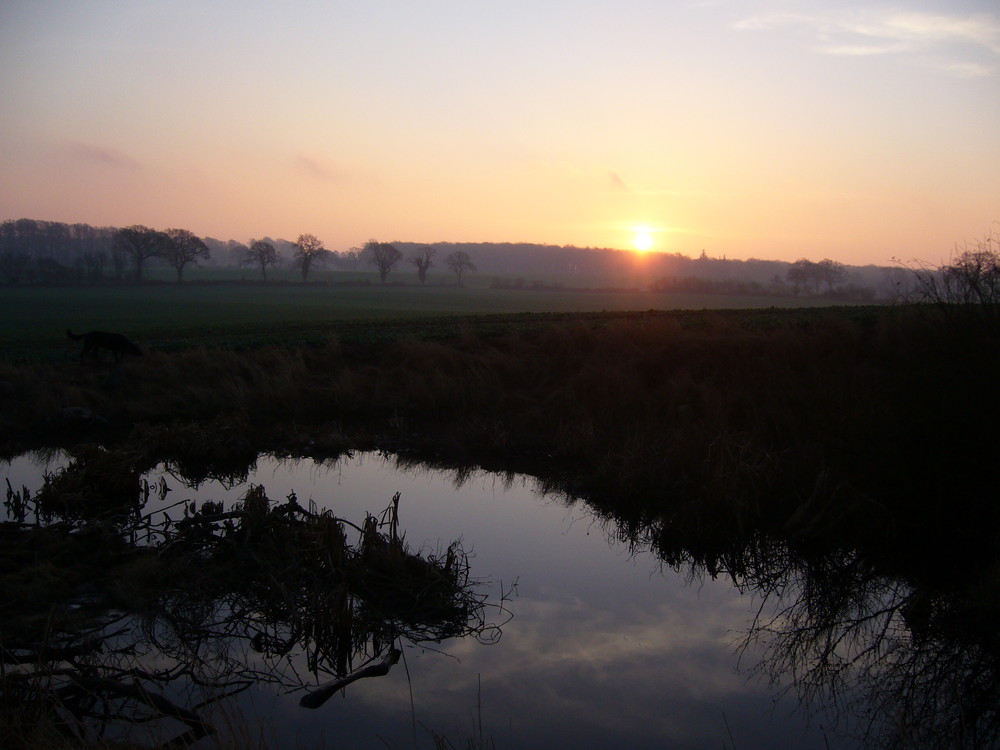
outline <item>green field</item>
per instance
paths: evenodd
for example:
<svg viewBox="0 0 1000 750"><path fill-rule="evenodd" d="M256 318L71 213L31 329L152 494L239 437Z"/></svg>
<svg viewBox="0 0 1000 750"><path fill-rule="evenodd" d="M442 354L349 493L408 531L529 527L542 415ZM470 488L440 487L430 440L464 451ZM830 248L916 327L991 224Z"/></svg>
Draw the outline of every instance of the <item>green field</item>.
<svg viewBox="0 0 1000 750"><path fill-rule="evenodd" d="M162 348L201 343L254 343L281 340L309 340L343 330L384 326L385 322L439 319L521 313L562 313L667 309L740 309L830 304L825 300L642 292L494 290L483 286L356 286L327 283L294 284L248 283L155 283L115 286L16 287L0 288L0 357L61 357L72 351L63 331L111 330L127 334L145 347Z"/></svg>

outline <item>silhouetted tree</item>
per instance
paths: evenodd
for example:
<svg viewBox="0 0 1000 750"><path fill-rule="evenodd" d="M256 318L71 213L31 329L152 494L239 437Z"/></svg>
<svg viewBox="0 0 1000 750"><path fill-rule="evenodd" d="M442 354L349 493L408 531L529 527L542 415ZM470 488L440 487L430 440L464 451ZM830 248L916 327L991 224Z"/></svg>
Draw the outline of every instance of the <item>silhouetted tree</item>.
<svg viewBox="0 0 1000 750"><path fill-rule="evenodd" d="M370 258L369 262L374 265L378 269L381 282L384 284L389 273L399 262L403 256L401 252L391 243L382 243L373 239L368 241L365 246L365 250L370 254Z"/></svg>
<svg viewBox="0 0 1000 750"><path fill-rule="evenodd" d="M794 295L798 295L802 287L807 285L809 281L814 275L812 268L815 264L806 259L800 259L791 265L786 272L786 280L793 285Z"/></svg>
<svg viewBox="0 0 1000 750"><path fill-rule="evenodd" d="M988 237L974 249L966 249L949 265L943 267L941 271L950 302L997 305L1000 301L1000 240L994 237Z"/></svg>
<svg viewBox="0 0 1000 750"><path fill-rule="evenodd" d="M353 247L348 250L335 253L333 257L336 267L348 270L356 270L361 266L364 253L364 247Z"/></svg>
<svg viewBox="0 0 1000 750"><path fill-rule="evenodd" d="M182 281L185 266L192 263L196 265L199 259L208 259L210 255L209 249L203 241L189 230L181 229L167 229L165 235L169 240L158 255L163 258L176 270L178 284Z"/></svg>
<svg viewBox="0 0 1000 750"><path fill-rule="evenodd" d="M75 280L73 269L52 257L47 256L39 258L35 261L35 272L37 280L46 283L51 283L71 281Z"/></svg>
<svg viewBox="0 0 1000 750"><path fill-rule="evenodd" d="M301 270L303 281L306 281L310 270L313 264L322 261L328 251L323 246L322 241L312 234L301 234L293 245L294 249L293 266Z"/></svg>
<svg viewBox="0 0 1000 750"><path fill-rule="evenodd" d="M25 273L30 261L30 258L27 253L10 250L4 250L0 255L0 279L5 283L16 285L20 283L24 277Z"/></svg>
<svg viewBox="0 0 1000 750"><path fill-rule="evenodd" d="M246 256L248 249L247 245L236 240L227 240L225 247L225 255L230 261L234 262L238 265L242 263Z"/></svg>
<svg viewBox="0 0 1000 750"><path fill-rule="evenodd" d="M110 228L98 228L83 224L67 224L59 222L19 219L0 222L0 253L24 253L30 262L29 271L36 272L41 270L42 260L48 258L67 268L78 269L72 274L82 278L85 274L86 261L82 260L86 253L106 253L110 251L115 230Z"/></svg>
<svg viewBox="0 0 1000 750"><path fill-rule="evenodd" d="M111 258L113 278L119 282L125 280L126 271L128 264L128 254L112 241Z"/></svg>
<svg viewBox="0 0 1000 750"><path fill-rule="evenodd" d="M835 284L845 281L848 277L848 271L844 265L835 261L828 259L824 259L815 265L815 273L817 278L817 282L821 281L826 283L828 291L832 292Z"/></svg>
<svg viewBox="0 0 1000 750"><path fill-rule="evenodd" d="M249 246L246 250L242 265L250 265L259 266L261 270L263 279L266 281L266 271L268 266L275 266L278 262L278 255L276 250L272 244L259 240L252 239Z"/></svg>
<svg viewBox="0 0 1000 750"><path fill-rule="evenodd" d="M165 233L140 225L134 225L117 230L114 240L114 249L125 256L131 257L134 262L136 280L141 282L143 268L145 261L161 254L171 241Z"/></svg>
<svg viewBox="0 0 1000 750"><path fill-rule="evenodd" d="M467 271L475 271L476 267L467 252L460 249L449 254L445 259L445 265L456 274L458 283L461 284L462 274Z"/></svg>
<svg viewBox="0 0 1000 750"><path fill-rule="evenodd" d="M993 330L1000 330L1000 237L989 235L972 247L967 247L949 264L938 267L924 266L914 270L917 300L940 306L947 316L963 327L968 325L970 317L988 325Z"/></svg>
<svg viewBox="0 0 1000 750"><path fill-rule="evenodd" d="M98 281L103 277L105 266L109 259L108 253L102 251L88 251L82 254L82 259L86 269L86 274L89 281Z"/></svg>
<svg viewBox="0 0 1000 750"><path fill-rule="evenodd" d="M433 258L436 253L436 249L428 246L418 249L409 260L416 268L421 285L425 283L427 271L433 264Z"/></svg>

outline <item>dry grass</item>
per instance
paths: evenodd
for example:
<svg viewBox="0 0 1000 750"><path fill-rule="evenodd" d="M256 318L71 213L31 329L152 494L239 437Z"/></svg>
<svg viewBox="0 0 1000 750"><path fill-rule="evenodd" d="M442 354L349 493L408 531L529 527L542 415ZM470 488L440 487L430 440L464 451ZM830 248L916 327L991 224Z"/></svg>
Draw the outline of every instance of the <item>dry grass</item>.
<svg viewBox="0 0 1000 750"><path fill-rule="evenodd" d="M356 446L418 451L429 457L497 463L564 480L566 486L628 502L628 498L655 499L682 514L687 507L711 505L736 528L762 524L789 534L827 540L869 529L874 539L913 532L888 527L880 507L915 508L938 517L951 505L955 488L974 515L984 511L979 500L998 409L989 398L998 349L978 329L956 335L954 322L927 310L901 308L751 313L655 313L599 316L510 328L509 332L480 335L468 327L452 340L423 340L410 336L387 344L346 346L332 339L319 346L236 350L204 347L172 353L154 353L116 369L87 364L0 366L8 406L0 416L8 454L33 444L122 443L151 459L170 459L199 476L215 466L234 476L262 449L304 454L336 453ZM841 512L818 522L817 509L833 507Z"/></svg>

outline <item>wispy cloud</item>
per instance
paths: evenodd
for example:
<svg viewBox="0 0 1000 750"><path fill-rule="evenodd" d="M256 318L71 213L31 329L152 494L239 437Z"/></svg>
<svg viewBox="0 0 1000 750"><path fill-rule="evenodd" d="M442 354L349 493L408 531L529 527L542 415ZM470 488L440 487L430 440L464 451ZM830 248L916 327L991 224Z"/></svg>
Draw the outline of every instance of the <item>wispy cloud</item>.
<svg viewBox="0 0 1000 750"><path fill-rule="evenodd" d="M525 163L525 167L533 173L544 176L548 179L553 179L576 185L589 190L595 190L633 193L634 187L622 177L620 172L605 165L576 163L578 162L532 160Z"/></svg>
<svg viewBox="0 0 1000 750"><path fill-rule="evenodd" d="M298 154L294 159L296 167L317 179L328 182L338 182L344 179L345 176L343 172L335 167L330 165L323 159L310 156L303 154Z"/></svg>
<svg viewBox="0 0 1000 750"><path fill-rule="evenodd" d="M883 9L845 9L835 11L811 13L776 12L746 17L736 23L734 28L747 31L764 31L790 27L804 29L813 37L813 50L821 54L851 56L868 56L917 53L935 56L932 66L960 76L987 75L993 72L995 66L971 61L969 57L986 55L1000 61L1000 16L993 14L954 15Z"/></svg>
<svg viewBox="0 0 1000 750"><path fill-rule="evenodd" d="M966 78L987 77L993 75L996 69L994 67L972 62L967 62L943 60L929 62L928 67L933 67L956 76Z"/></svg>
<svg viewBox="0 0 1000 750"><path fill-rule="evenodd" d="M965 41L987 48L996 54L1000 54L1000 18L987 14L979 14L962 17L933 14L909 13L896 13L887 18L882 28L876 27L875 33L881 36L924 42L943 41Z"/></svg>
<svg viewBox="0 0 1000 750"><path fill-rule="evenodd" d="M818 46L815 50L823 54L841 56L875 56L903 52L906 50L906 46L895 44L832 44Z"/></svg>
<svg viewBox="0 0 1000 750"><path fill-rule="evenodd" d="M610 184L616 189L625 192L629 192L630 188L624 181L616 171L609 170L607 174Z"/></svg>
<svg viewBox="0 0 1000 750"><path fill-rule="evenodd" d="M87 162L117 169L138 170L142 168L140 163L132 157L116 149L75 141L67 143L68 151L73 158L79 161Z"/></svg>

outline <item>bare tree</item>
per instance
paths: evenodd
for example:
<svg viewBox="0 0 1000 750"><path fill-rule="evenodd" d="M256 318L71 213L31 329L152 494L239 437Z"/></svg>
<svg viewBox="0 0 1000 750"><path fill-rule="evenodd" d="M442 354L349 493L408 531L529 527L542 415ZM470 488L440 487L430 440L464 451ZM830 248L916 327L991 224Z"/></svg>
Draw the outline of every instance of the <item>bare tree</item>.
<svg viewBox="0 0 1000 750"><path fill-rule="evenodd" d="M117 230L114 241L114 250L122 255L131 257L134 262L136 280L141 281L145 261L161 254L170 241L165 233L140 225L134 225Z"/></svg>
<svg viewBox="0 0 1000 750"><path fill-rule="evenodd" d="M364 247L353 247L347 250L337 253L335 261L338 267L350 270L356 270L361 266L364 252Z"/></svg>
<svg viewBox="0 0 1000 750"><path fill-rule="evenodd" d="M276 250L272 244L259 240L252 239L242 261L242 265L250 265L259 266L261 270L263 279L266 281L266 271L268 266L275 266L278 262L278 255Z"/></svg>
<svg viewBox="0 0 1000 750"><path fill-rule="evenodd" d="M176 270L178 283L182 282L184 267L190 263L197 265L198 259L208 259L210 255L209 249L203 241L189 230L181 229L167 229L165 234L169 241L165 243L158 255L163 258Z"/></svg>
<svg viewBox="0 0 1000 750"><path fill-rule="evenodd" d="M419 249L409 260L417 269L418 277L421 284L425 283L427 271L433 264L433 258L436 253L436 249L428 246Z"/></svg>
<svg viewBox="0 0 1000 750"><path fill-rule="evenodd" d="M816 264L806 259L799 259L788 267L786 274L786 280L793 285L795 295L797 297L802 287L807 287L809 281L815 278L814 268Z"/></svg>
<svg viewBox="0 0 1000 750"><path fill-rule="evenodd" d="M848 277L848 270L844 265L835 261L828 259L824 259L817 264L816 273L819 280L826 283L828 291L832 292L834 285L846 281Z"/></svg>
<svg viewBox="0 0 1000 750"><path fill-rule="evenodd" d="M1000 328L1000 238L992 234L972 246L966 244L953 258L952 263L937 267L924 265L911 269L914 273L917 290L914 296L919 301L935 304L950 318L958 322L976 319L994 329Z"/></svg>
<svg viewBox="0 0 1000 750"><path fill-rule="evenodd" d="M30 257L27 253L10 250L5 250L0 253L0 281L10 284L15 285L19 284L22 280L30 262Z"/></svg>
<svg viewBox="0 0 1000 750"><path fill-rule="evenodd" d="M242 263L246 256L248 249L247 245L239 241L230 239L225 244L225 253L228 259L234 262L238 265Z"/></svg>
<svg viewBox="0 0 1000 750"><path fill-rule="evenodd" d="M376 266L379 272L381 283L385 283L387 276L403 257L402 253L392 244L380 242L373 239L366 242L365 249L370 255L370 263Z"/></svg>
<svg viewBox="0 0 1000 750"><path fill-rule="evenodd" d="M88 280L92 282L99 281L103 276L105 266L110 258L107 253L103 251L87 251L82 254L82 260L86 268L86 273Z"/></svg>
<svg viewBox="0 0 1000 750"><path fill-rule="evenodd" d="M303 281L306 281L310 270L314 263L323 261L327 252L322 243L314 234L301 234L293 245L295 249L292 264L301 270Z"/></svg>
<svg viewBox="0 0 1000 750"><path fill-rule="evenodd" d="M949 301L966 304L997 305L1000 301L1000 241L995 237L989 236L972 249L966 247L948 266L944 266L941 270L945 290Z"/></svg>
<svg viewBox="0 0 1000 750"><path fill-rule="evenodd" d="M467 252L461 250L457 250L449 254L445 259L445 265L456 275L458 283L461 284L462 275L466 271L475 271L476 267Z"/></svg>

